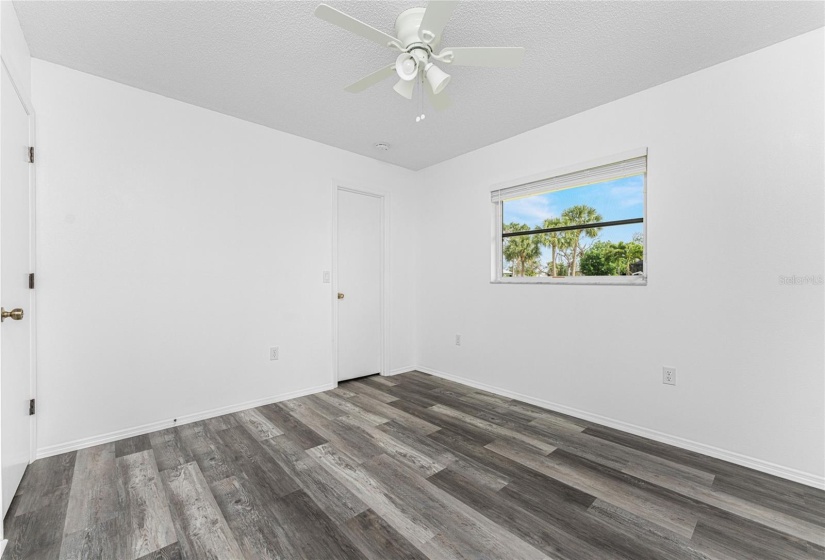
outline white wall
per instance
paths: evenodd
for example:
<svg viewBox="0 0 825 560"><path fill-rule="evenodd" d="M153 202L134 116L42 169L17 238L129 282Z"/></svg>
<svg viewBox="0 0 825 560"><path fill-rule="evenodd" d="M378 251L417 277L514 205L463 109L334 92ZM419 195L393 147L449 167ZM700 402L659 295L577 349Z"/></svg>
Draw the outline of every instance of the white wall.
<svg viewBox="0 0 825 560"><path fill-rule="evenodd" d="M326 387L331 383L331 285L322 283L322 271L332 269L332 198L334 177L351 186L377 187L391 193L392 287L391 368L403 368L414 362L413 277L413 172L49 63L34 60L32 73L34 100L38 113L38 447L40 456L72 448L120 431L143 431L165 421L233 405ZM269 361L269 346L280 345L280 361Z"/></svg>
<svg viewBox="0 0 825 560"><path fill-rule="evenodd" d="M823 227L823 29L799 37L484 148L421 171L422 204L418 253L418 363L423 369L506 390L653 437L677 443L809 483L825 484L825 397L823 351L823 286L782 286L779 275L822 275L825 231ZM648 216L649 282L647 287L512 285L490 285L490 187L497 183L645 146L649 148ZM678 387L665 386L660 379L663 364L678 367ZM462 347L455 347L454 334L462 333Z"/></svg>

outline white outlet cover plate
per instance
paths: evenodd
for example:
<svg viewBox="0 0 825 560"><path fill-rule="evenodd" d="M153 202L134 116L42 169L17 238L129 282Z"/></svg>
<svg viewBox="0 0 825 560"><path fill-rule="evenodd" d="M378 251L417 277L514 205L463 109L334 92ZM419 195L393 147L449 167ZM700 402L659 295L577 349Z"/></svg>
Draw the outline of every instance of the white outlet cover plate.
<svg viewBox="0 0 825 560"><path fill-rule="evenodd" d="M677 380L676 375L676 367L668 367L666 366L662 368L663 380L663 384L676 385Z"/></svg>

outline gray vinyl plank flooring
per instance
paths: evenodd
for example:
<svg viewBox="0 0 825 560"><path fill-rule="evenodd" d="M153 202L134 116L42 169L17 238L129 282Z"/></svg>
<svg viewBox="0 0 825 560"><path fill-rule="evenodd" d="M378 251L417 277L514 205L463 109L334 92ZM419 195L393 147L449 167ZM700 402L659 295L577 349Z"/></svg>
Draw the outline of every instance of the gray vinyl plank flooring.
<svg viewBox="0 0 825 560"><path fill-rule="evenodd" d="M159 472L178 467L194 460L192 453L183 443L181 429L177 427L154 432L149 435Z"/></svg>
<svg viewBox="0 0 825 560"><path fill-rule="evenodd" d="M162 549L177 542L166 497L154 457L152 449L127 455L117 459L117 467L119 479L119 501L123 509L118 513L125 517L125 531L127 531L126 548L130 557L137 558Z"/></svg>
<svg viewBox="0 0 825 560"><path fill-rule="evenodd" d="M224 444L237 476L242 476L253 484L256 489L265 490L273 496L280 497L299 489L299 483L289 475L261 445L258 441L247 432L243 427L238 426L221 432L218 437Z"/></svg>
<svg viewBox="0 0 825 560"><path fill-rule="evenodd" d="M83 530L90 530L95 526L117 516L123 504L119 502L115 450L114 443L78 450L69 499L64 530L64 536Z"/></svg>
<svg viewBox="0 0 825 560"><path fill-rule="evenodd" d="M305 424L290 414L289 410L279 404L263 406L258 409L262 414L270 420L285 434L291 439L295 441L304 449L309 449L327 442L324 438Z"/></svg>
<svg viewBox="0 0 825 560"><path fill-rule="evenodd" d="M590 539L582 539L570 532L570 528L556 523L548 523L546 519L524 509L517 499L506 499L502 493L481 488L461 472L450 467L430 478L431 482L474 508L494 522L499 524L517 536L553 558L561 557L598 558L620 558L621 556L608 549L593 544ZM581 525L581 517L585 508L580 506L577 524ZM571 518L571 508L562 508L564 515Z"/></svg>
<svg viewBox="0 0 825 560"><path fill-rule="evenodd" d="M346 521L343 526L346 533L350 539L366 557L372 560L389 560L393 559L422 560L427 557L399 533L385 520L370 509L367 510Z"/></svg>
<svg viewBox="0 0 825 560"><path fill-rule="evenodd" d="M60 552L64 537L63 530L65 524L70 490L70 486L62 486L50 492L42 495L43 499L40 507L10 518L11 510L7 516L5 524L5 536L9 541L3 554L3 559L14 559L33 558L47 560L57 560L60 556Z"/></svg>
<svg viewBox="0 0 825 560"><path fill-rule="evenodd" d="M130 557L128 540L119 537L126 533L130 533L123 516L117 515L65 535L62 540L59 558L61 560L84 560L88 558L125 558Z"/></svg>
<svg viewBox="0 0 825 560"><path fill-rule="evenodd" d="M277 500L278 496L271 496L264 492L259 492L251 481L242 477L233 476L210 485L210 489L245 558L282 558L297 557L296 553L283 529L269 511L269 506Z"/></svg>
<svg viewBox="0 0 825 560"><path fill-rule="evenodd" d="M148 450L152 448L150 439L147 433L116 441L115 444L115 456L118 458L128 455Z"/></svg>
<svg viewBox="0 0 825 560"><path fill-rule="evenodd" d="M348 383L347 384L347 390L355 394L360 394L378 401L385 403L391 402L399 398L377 389L376 389L369 385L358 381L353 381Z"/></svg>
<svg viewBox="0 0 825 560"><path fill-rule="evenodd" d="M372 379L380 385L390 386L394 386L398 384L398 383L387 377L373 376ZM414 372L408 372L409 374Z"/></svg>
<svg viewBox="0 0 825 560"><path fill-rule="evenodd" d="M215 432L221 431L238 425L238 421L235 415L229 414L220 416L204 420L203 424L209 429ZM263 413L264 407L257 409L259 412Z"/></svg>
<svg viewBox="0 0 825 560"><path fill-rule="evenodd" d="M403 424L405 431L414 431L423 435L437 431L439 427L404 411L396 407L391 406L385 402L378 401L367 395L361 394L356 394L349 400L360 407L372 410L384 417L390 420L395 420Z"/></svg>
<svg viewBox="0 0 825 560"><path fill-rule="evenodd" d="M163 481L170 508L173 513L173 520L178 540L185 558L242 558L243 556L233 533L230 529L217 504L216 500L196 463L192 462L163 472Z"/></svg>
<svg viewBox="0 0 825 560"><path fill-rule="evenodd" d="M773 560L825 559L825 492L728 463L416 371L388 378L373 376L345 383L330 391L225 415L35 461L27 469L3 523L8 544L2 558L47 560L354 559L468 559Z"/></svg>
<svg viewBox="0 0 825 560"><path fill-rule="evenodd" d="M263 445L275 460L332 519L342 524L367 510L368 506L350 491L320 465L315 459L286 437L281 436L264 441Z"/></svg>
<svg viewBox="0 0 825 560"><path fill-rule="evenodd" d="M216 425L198 422L182 426L178 429L180 440L187 450L187 454L197 463L205 479L210 483L227 478L233 475L234 471L233 467L234 463L229 458L229 452L221 439L216 436L221 431L214 431L210 426ZM233 424L234 428L239 424Z"/></svg>
<svg viewBox="0 0 825 560"><path fill-rule="evenodd" d="M320 398L320 394L314 394L302 398L300 402L307 404L316 413L329 420L334 420L347 414L347 412L324 399Z"/></svg>
<svg viewBox="0 0 825 560"><path fill-rule="evenodd" d="M245 427L257 440L262 440L277 436L283 433L277 426L265 416L255 409L248 409L234 414L239 423Z"/></svg>
<svg viewBox="0 0 825 560"><path fill-rule="evenodd" d="M67 489L66 495L67 499L72 482L77 453L71 452L38 460L28 466L10 508L6 519L9 521L15 517L37 510L47 505L49 500L53 499L55 492L63 487ZM6 524L5 531L10 530Z"/></svg>
<svg viewBox="0 0 825 560"><path fill-rule="evenodd" d="M183 558L179 543L176 542L164 548L141 557L137 560L182 560Z"/></svg>

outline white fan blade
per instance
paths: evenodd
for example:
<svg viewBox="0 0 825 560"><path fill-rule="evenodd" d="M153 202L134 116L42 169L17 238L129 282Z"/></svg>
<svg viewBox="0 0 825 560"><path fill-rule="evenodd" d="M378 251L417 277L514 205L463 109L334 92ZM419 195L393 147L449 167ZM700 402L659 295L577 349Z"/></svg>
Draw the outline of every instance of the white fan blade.
<svg viewBox="0 0 825 560"><path fill-rule="evenodd" d="M325 4L320 4L314 12L317 17L351 32L382 45L387 46L395 45L401 47L400 43L397 38L387 34L340 11Z"/></svg>
<svg viewBox="0 0 825 560"><path fill-rule="evenodd" d="M379 83L395 73L395 64L381 69L355 82L344 88L347 91L351 93L357 93L362 91L375 84Z"/></svg>
<svg viewBox="0 0 825 560"><path fill-rule="evenodd" d="M451 0L430 0L427 6L420 25L418 34L420 39L428 44L436 44L440 38L442 32L459 1Z"/></svg>
<svg viewBox="0 0 825 560"><path fill-rule="evenodd" d="M404 80L399 80L393 88L396 92L406 98L411 100L413 95L414 89L416 84L416 80L412 80L408 81Z"/></svg>
<svg viewBox="0 0 825 560"><path fill-rule="evenodd" d="M444 57L443 61L454 66L508 67L514 67L520 65L523 59L525 50L523 47L456 47L443 50L438 56L438 60Z"/></svg>
<svg viewBox="0 0 825 560"><path fill-rule="evenodd" d="M430 103L436 110L440 111L449 108L452 104L451 100L447 93L442 91L439 95L434 95L429 87L425 87L426 92Z"/></svg>

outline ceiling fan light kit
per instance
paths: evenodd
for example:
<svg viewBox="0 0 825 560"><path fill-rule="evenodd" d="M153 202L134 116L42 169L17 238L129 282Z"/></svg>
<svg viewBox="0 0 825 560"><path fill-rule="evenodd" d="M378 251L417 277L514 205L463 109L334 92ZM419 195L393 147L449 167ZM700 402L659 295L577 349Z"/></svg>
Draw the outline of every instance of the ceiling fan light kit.
<svg viewBox="0 0 825 560"><path fill-rule="evenodd" d="M451 76L436 66L432 63L428 63L424 70L428 83L429 83L434 94L439 95L448 84L451 78Z"/></svg>
<svg viewBox="0 0 825 560"><path fill-rule="evenodd" d="M413 94L415 87L415 80L408 80L400 79L393 88L398 94L410 100L412 99Z"/></svg>
<svg viewBox="0 0 825 560"><path fill-rule="evenodd" d="M430 60L458 66L511 67L520 65L525 50L520 47L464 47L448 48L435 55L432 49L440 43L442 32L457 4L458 0L431 0L425 8L411 8L401 13L396 20L394 37L325 4L320 4L314 12L317 17L383 46L401 51L394 64L377 71L346 87L346 91L353 93L360 92L392 75L393 71L401 79L392 87L400 96L411 100L414 94L416 82L428 81L431 92L427 91L431 104L439 111L452 104L444 91L452 77ZM416 122L422 121L425 117L423 110L416 118ZM419 87L419 94L423 97L425 88Z"/></svg>
<svg viewBox="0 0 825 560"><path fill-rule="evenodd" d="M417 77L419 70L419 61L410 53L405 52L400 54L396 60L395 68L397 74L401 80L412 82Z"/></svg>

